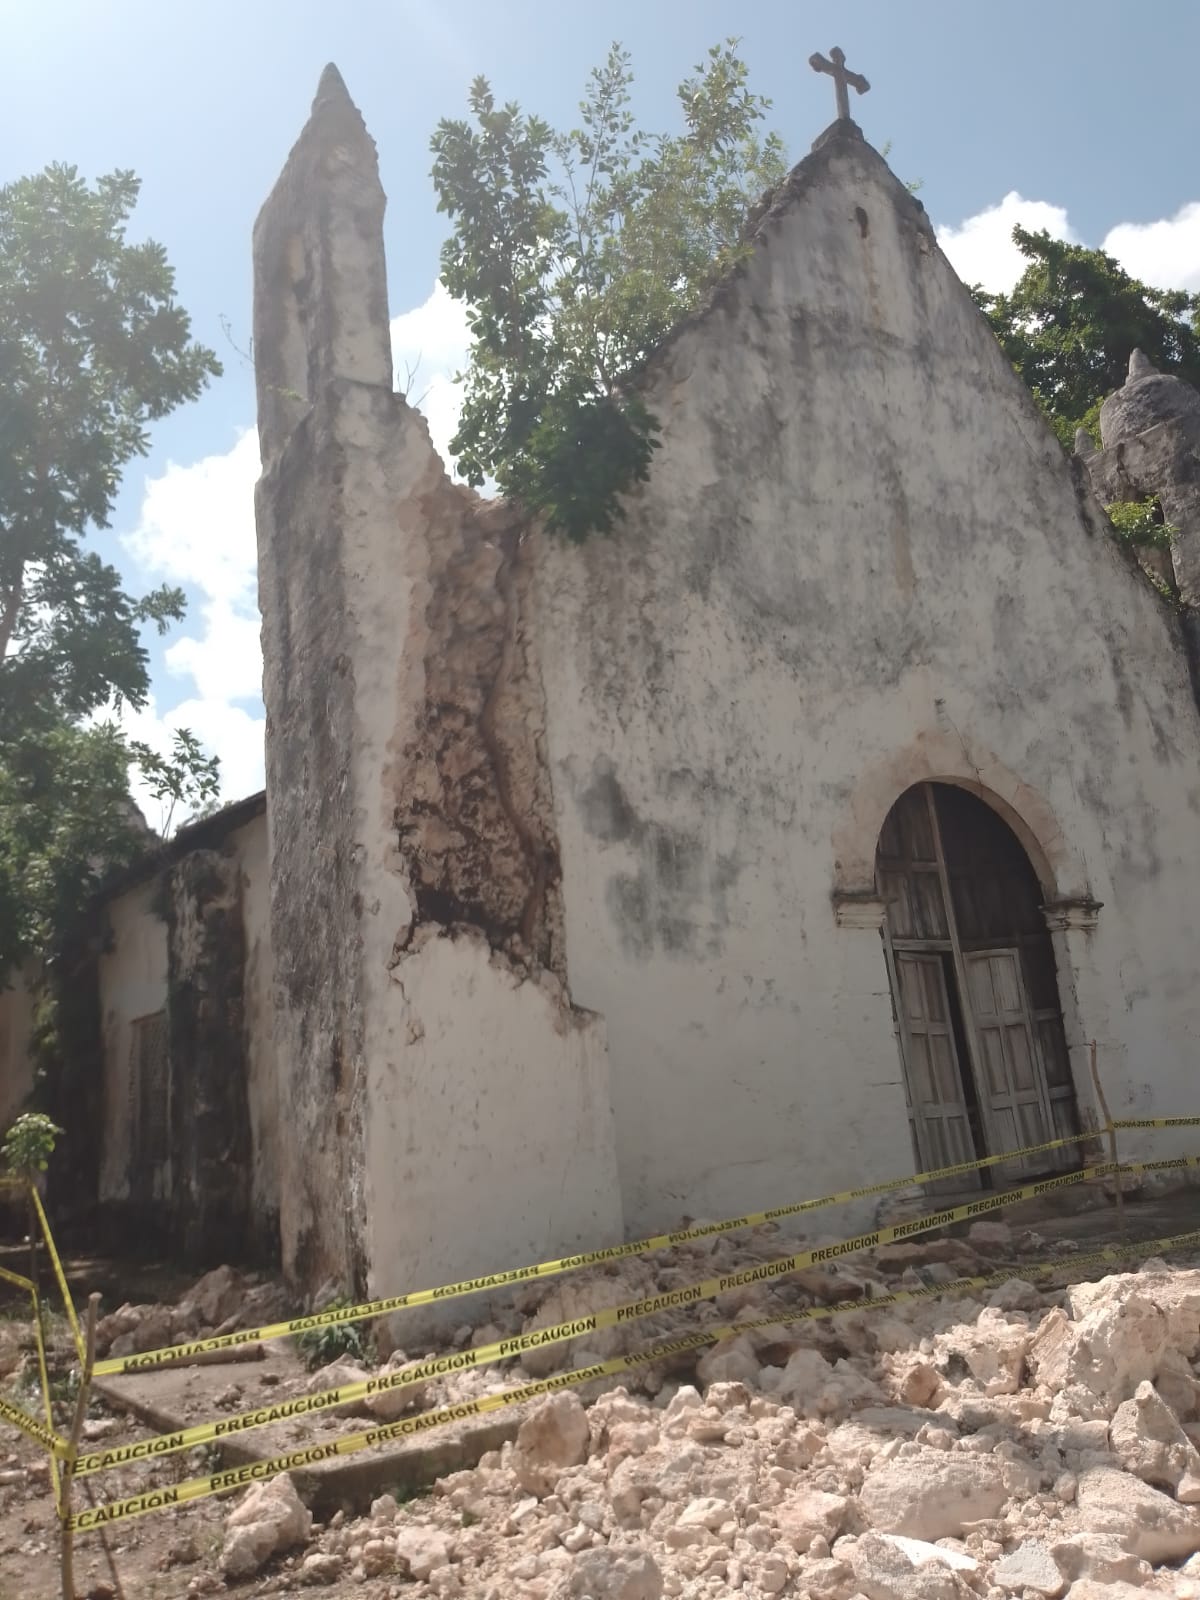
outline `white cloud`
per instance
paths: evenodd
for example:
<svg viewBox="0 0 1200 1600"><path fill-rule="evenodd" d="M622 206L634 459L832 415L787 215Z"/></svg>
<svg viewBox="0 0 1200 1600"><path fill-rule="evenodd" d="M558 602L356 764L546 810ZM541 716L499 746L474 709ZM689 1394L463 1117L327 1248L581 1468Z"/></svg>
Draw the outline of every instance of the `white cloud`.
<svg viewBox="0 0 1200 1600"><path fill-rule="evenodd" d="M147 478L137 526L122 539L146 583L169 582L185 586L193 600L182 633L165 651L166 681L159 677L155 696L142 711L121 716L131 735L166 754L175 728L188 727L221 762L221 797L235 800L264 786L264 719L260 697L262 667L256 592L257 556L252 492L260 469L256 432L247 428L229 451L185 465L170 462L159 476ZM426 414L434 444L452 470L447 446L457 426L461 392L452 380L465 361L469 340L465 311L438 282L424 303L392 320L393 359L401 386L410 373L409 398ZM135 782L135 794L152 825L161 826L160 809ZM175 681L183 698L161 710Z"/></svg>
<svg viewBox="0 0 1200 1600"><path fill-rule="evenodd" d="M1104 250L1115 257L1131 275L1156 287L1200 292L1200 202L1188 202L1172 218L1145 223L1121 223L1110 229L1103 242Z"/></svg>
<svg viewBox="0 0 1200 1600"><path fill-rule="evenodd" d="M461 406L461 389L453 379L465 364L470 338L464 305L451 297L439 280L422 305L393 319L391 326L393 361L399 387L407 389L409 401L420 408L428 421L432 441L453 475L454 469L448 445L456 430Z"/></svg>
<svg viewBox="0 0 1200 1600"><path fill-rule="evenodd" d="M210 599L243 605L254 600L256 561L253 486L260 472L257 433L249 428L242 432L233 448L224 454L209 456L184 467L170 461L161 476L147 479L138 527L122 541L139 563L159 579L197 589Z"/></svg>
<svg viewBox="0 0 1200 1600"><path fill-rule="evenodd" d="M1028 201L1015 191L1010 191L1001 202L968 218L957 227L944 226L937 231L938 242L963 282L969 285L980 284L992 293L1012 289L1027 264L1011 238L1017 224L1029 231L1047 231L1054 237L1078 243L1078 237L1070 225L1066 209L1043 201Z"/></svg>
<svg viewBox="0 0 1200 1600"><path fill-rule="evenodd" d="M142 711L121 718L133 736L166 754L174 728L187 726L221 762L221 795L230 801L262 788L264 719L261 704L261 655L256 597L256 543L252 491L260 470L256 433L245 430L230 451L183 466L171 461L159 477L147 478L138 526L122 539L147 581L178 583L193 596L184 632L164 653L169 678L182 680L184 699L160 711L167 686L160 678L155 699ZM137 796L153 825L158 822L157 809L135 785Z"/></svg>

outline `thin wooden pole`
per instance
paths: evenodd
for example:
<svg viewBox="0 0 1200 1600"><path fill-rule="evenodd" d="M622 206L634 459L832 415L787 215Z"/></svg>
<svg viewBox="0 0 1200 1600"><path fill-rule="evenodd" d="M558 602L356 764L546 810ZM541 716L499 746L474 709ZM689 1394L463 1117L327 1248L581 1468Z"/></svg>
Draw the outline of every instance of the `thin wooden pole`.
<svg viewBox="0 0 1200 1600"><path fill-rule="evenodd" d="M109 1572L116 1600L126 1600L125 1594L106 1531L103 1525L98 1525L93 1531L99 1536ZM85 1478L81 1483L90 1507L95 1507L96 1503L90 1480Z"/></svg>
<svg viewBox="0 0 1200 1600"><path fill-rule="evenodd" d="M1097 1042L1093 1040L1090 1046L1090 1063L1092 1080L1102 1115L1107 1129L1110 1160L1115 1167L1116 1197L1116 1208L1119 1236L1122 1243L1127 1241L1127 1231L1124 1206L1123 1179L1118 1152L1117 1133L1107 1103L1098 1069L1098 1055Z"/></svg>
<svg viewBox="0 0 1200 1600"><path fill-rule="evenodd" d="M93 1292L88 1301L85 1337L85 1353L69 1439L69 1455L63 1466L60 1509L62 1594L64 1600L75 1600L73 1534L69 1526L74 1473L83 1426L89 1403L95 1360L96 1328L100 1295Z"/></svg>

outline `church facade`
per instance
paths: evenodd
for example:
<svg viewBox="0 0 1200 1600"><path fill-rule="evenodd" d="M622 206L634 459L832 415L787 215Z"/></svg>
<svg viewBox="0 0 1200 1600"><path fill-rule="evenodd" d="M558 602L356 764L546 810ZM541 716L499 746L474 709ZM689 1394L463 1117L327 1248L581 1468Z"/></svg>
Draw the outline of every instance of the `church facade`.
<svg viewBox="0 0 1200 1600"><path fill-rule="evenodd" d="M255 342L263 471L257 494L267 740L267 878L275 1116L269 1142L283 1262L294 1280L392 1293L627 1237L1059 1140L965 1182L1006 1182L1079 1162L1075 1138L1097 1125L1092 1042L1115 1117L1193 1113L1200 999L1195 978L1200 846L1200 732L1191 613L1200 542L1200 396L1139 366L1107 410L1104 449L1066 458L940 249L926 214L848 118L838 118L758 217L752 254L653 358L643 389L662 441L615 534L571 547L449 480L420 415L394 391L376 150L333 69L255 229ZM1114 538L1100 502L1150 493L1177 526L1178 603L1163 597Z"/></svg>

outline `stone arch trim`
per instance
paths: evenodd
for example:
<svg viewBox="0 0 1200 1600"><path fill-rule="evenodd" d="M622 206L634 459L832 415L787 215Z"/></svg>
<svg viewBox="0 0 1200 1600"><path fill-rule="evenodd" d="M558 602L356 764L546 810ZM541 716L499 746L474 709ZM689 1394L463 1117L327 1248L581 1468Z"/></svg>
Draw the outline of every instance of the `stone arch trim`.
<svg viewBox="0 0 1200 1600"><path fill-rule="evenodd" d="M1048 902L1091 901L1084 858L1068 841L1049 802L990 752L970 751L956 735L922 734L911 744L879 759L863 772L854 786L849 807L832 838L834 860L833 897L836 902L875 896L875 857L879 835L889 810L902 793L920 782L940 782L964 787L993 809L1015 834L1027 853Z"/></svg>

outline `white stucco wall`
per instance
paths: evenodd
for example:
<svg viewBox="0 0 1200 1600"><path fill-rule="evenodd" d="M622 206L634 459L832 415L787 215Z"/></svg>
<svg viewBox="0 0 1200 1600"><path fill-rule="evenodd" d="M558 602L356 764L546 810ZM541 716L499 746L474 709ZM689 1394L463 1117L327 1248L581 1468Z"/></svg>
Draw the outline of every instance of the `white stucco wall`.
<svg viewBox="0 0 1200 1600"><path fill-rule="evenodd" d="M6 986L0 988L0 1131L19 1113L33 1088L33 1065L30 1052L34 1005L32 986L33 976L30 970L24 968L10 974Z"/></svg>
<svg viewBox="0 0 1200 1600"><path fill-rule="evenodd" d="M982 788L1032 845L1048 896L1093 896L1104 904L1095 931L1056 935L1066 1024L1082 1102L1087 1106L1086 1041L1096 1037L1113 1114L1199 1112L1200 987L1195 982L1200 811L1198 718L1173 620L1077 494L1067 462L934 242L927 221L868 146L841 138L816 155L736 285L659 358L647 398L664 427L653 470L615 535L572 548L545 539L534 547L550 750L563 859L569 976L575 1000L606 1018L626 1223L635 1234L680 1215L722 1215L909 1171L913 1160L879 933L836 924L832 890L869 891L876 837L888 807L911 782L940 777ZM1163 1155L1189 1146L1185 1136L1153 1143Z"/></svg>
<svg viewBox="0 0 1200 1600"><path fill-rule="evenodd" d="M373 1287L380 1293L394 1293L512 1267L621 1238L620 1200L614 1183L612 1122L604 1031L601 1019L564 1012L556 983L519 982L505 964L492 958L483 939L435 937L393 974L396 1030L391 1049L372 1051L368 1072L367 1197ZM404 1313L403 1329L411 1329L413 1313Z"/></svg>
<svg viewBox="0 0 1200 1600"><path fill-rule="evenodd" d="M247 1086L253 1154L252 1197L256 1226L262 1226L265 1234L274 1233L279 1210L279 1110L274 1042L273 974L270 935L268 832L265 812L229 835L228 842L237 855L242 876L242 908L245 942L244 1003Z"/></svg>
<svg viewBox="0 0 1200 1600"><path fill-rule="evenodd" d="M341 425L359 470L345 474L345 550L349 624L366 649L379 640L409 639L397 672L384 672L366 657L356 679L352 771L358 800L354 849L363 913L358 928L364 1078L361 1176L367 1264L372 1293L393 1294L605 1243L622 1236L604 1027L598 1019L576 1012L553 978L528 978L472 931L425 926L400 958L395 947L416 916L416 901L397 844L397 816L412 800L401 788L401 752L412 744L425 695L425 635L420 609L427 601L434 532L420 526L440 497L452 518L458 506L420 418L404 416L377 469L370 456L380 450L377 399L366 389L348 392Z"/></svg>
<svg viewBox="0 0 1200 1600"><path fill-rule="evenodd" d="M123 1200L129 1196L132 1093L131 1066L132 1026L135 1020L165 1008L167 1000L167 926L154 909L159 886L155 878L109 901L105 912L111 936L99 961L98 975L104 1063L104 1106L103 1139L99 1178L100 1202Z"/></svg>

